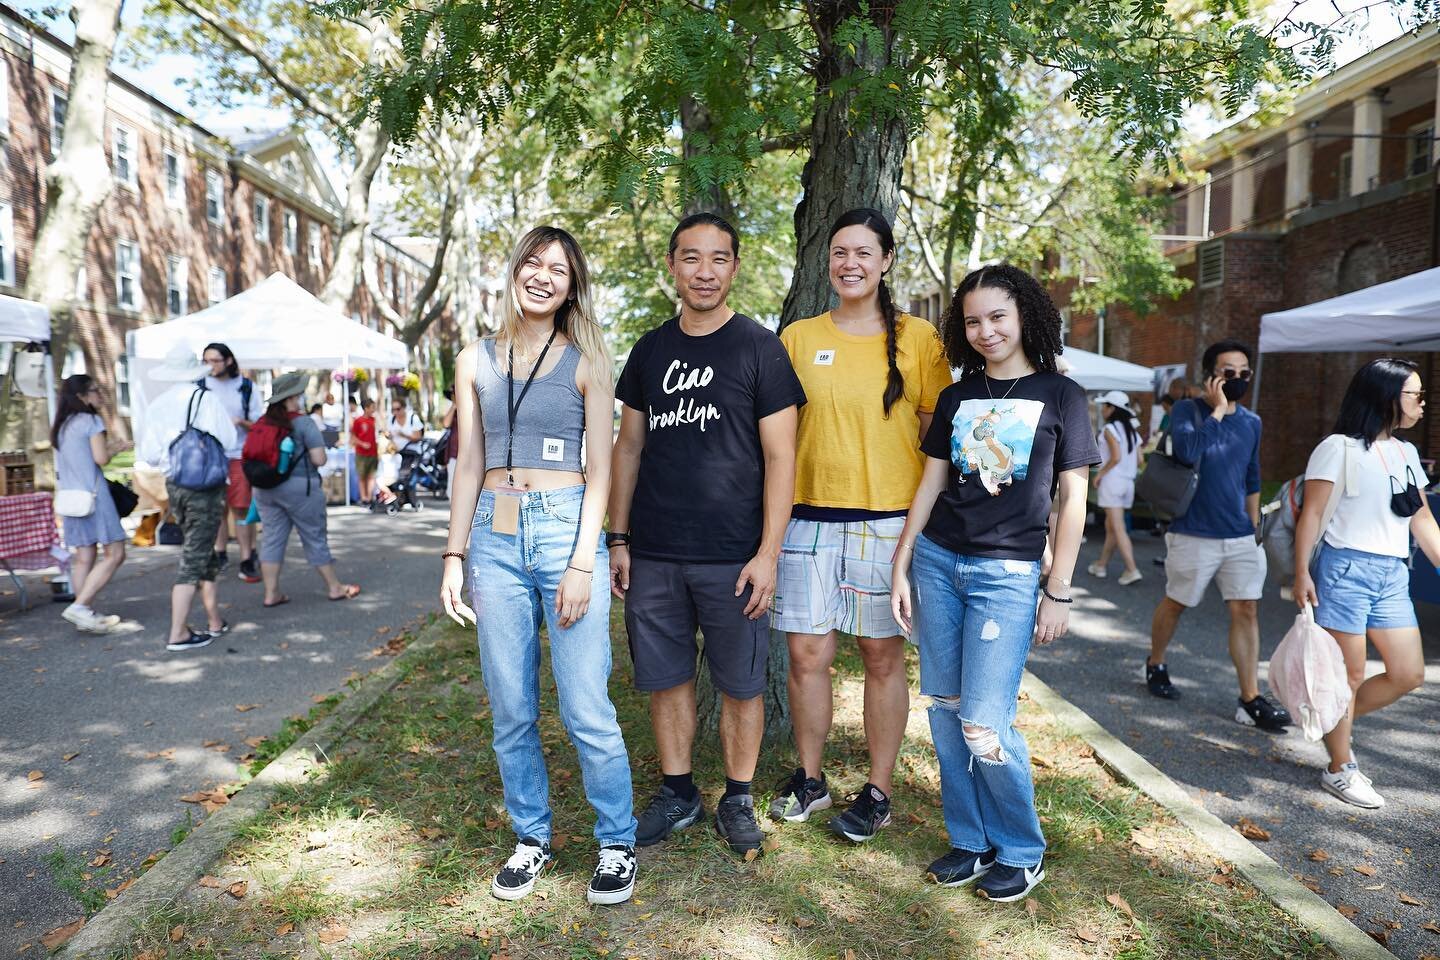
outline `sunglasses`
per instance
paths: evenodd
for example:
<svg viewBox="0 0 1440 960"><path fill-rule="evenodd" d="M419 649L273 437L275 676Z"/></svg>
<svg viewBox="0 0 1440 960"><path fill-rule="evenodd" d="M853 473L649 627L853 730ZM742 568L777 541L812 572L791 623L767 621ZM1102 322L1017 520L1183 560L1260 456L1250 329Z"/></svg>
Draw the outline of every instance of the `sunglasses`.
<svg viewBox="0 0 1440 960"><path fill-rule="evenodd" d="M1249 381L1253 375L1253 371L1249 369L1238 370L1231 368L1225 368L1216 372L1226 380L1239 379Z"/></svg>
<svg viewBox="0 0 1440 960"><path fill-rule="evenodd" d="M1406 390L1402 390L1400 394L1411 396L1415 398L1417 402L1423 404L1427 402L1426 397L1426 393L1423 389L1414 391Z"/></svg>

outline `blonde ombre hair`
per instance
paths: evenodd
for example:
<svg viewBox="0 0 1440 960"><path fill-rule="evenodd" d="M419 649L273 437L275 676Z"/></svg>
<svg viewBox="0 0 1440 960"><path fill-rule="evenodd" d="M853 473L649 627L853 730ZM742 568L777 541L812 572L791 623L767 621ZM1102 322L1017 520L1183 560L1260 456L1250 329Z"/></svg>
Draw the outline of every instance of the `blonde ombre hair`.
<svg viewBox="0 0 1440 960"><path fill-rule="evenodd" d="M554 317L555 328L571 340L588 362L596 382L604 385L607 390L613 390L612 360L603 332L594 314L588 263L578 241L568 232L555 226L539 226L528 231L518 242L510 258L506 275L504 302L507 306L502 315L500 331L508 342L524 342L520 331L523 318L516 282L519 271L527 259L557 242L561 245L571 270L569 297L561 305Z"/></svg>

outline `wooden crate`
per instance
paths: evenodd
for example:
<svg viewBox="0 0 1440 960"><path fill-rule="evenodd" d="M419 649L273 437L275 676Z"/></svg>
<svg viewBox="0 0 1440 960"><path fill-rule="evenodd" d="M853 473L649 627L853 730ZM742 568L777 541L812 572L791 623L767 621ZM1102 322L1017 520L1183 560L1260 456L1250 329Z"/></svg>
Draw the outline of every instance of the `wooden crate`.
<svg viewBox="0 0 1440 960"><path fill-rule="evenodd" d="M26 463L2 463L0 467L0 496L35 492L34 466Z"/></svg>

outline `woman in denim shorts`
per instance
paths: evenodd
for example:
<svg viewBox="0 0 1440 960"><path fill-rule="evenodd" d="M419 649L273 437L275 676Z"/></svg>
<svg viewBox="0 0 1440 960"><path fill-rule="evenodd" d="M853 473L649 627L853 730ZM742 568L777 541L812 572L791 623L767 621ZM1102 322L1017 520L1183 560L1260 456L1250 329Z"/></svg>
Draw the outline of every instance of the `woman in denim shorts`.
<svg viewBox="0 0 1440 960"><path fill-rule="evenodd" d="M930 725L941 772L941 796L951 851L930 864L927 875L945 887L978 882L978 893L998 903L1020 900L1043 879L1044 840L1035 806L1027 746L1014 724L1019 686L1031 642L1050 643L1067 632L1071 580L1084 525L1089 467L1099 462L1083 388L1055 370L1061 346L1059 311L1037 281L1018 267L1003 264L974 271L959 285L942 327L949 363L960 370L961 380L942 391L922 449L928 459L896 551L892 590L893 615L908 629L913 611L920 652L921 693L931 698ZM1052 496L1058 486L1058 518L1049 575L1040 576Z"/></svg>
<svg viewBox="0 0 1440 960"><path fill-rule="evenodd" d="M587 262L575 238L557 227L536 227L520 239L509 263L501 331L465 348L457 358L455 400L460 441L441 591L442 606L453 619L476 622L482 670L492 715L494 748L517 845L492 882L492 895L507 901L526 897L552 859L548 772L538 728L542 621L546 626L563 725L577 751L586 795L597 815L598 861L586 895L591 904L616 904L631 898L636 877L635 836L630 765L607 685L612 667L609 623L608 556L599 541L609 487L613 408L611 362L593 310ZM467 572L477 616L463 599Z"/></svg>
<svg viewBox="0 0 1440 960"><path fill-rule="evenodd" d="M1440 563L1440 531L1423 494L1428 482L1413 444L1397 439L1393 432L1415 426L1424 415L1425 393L1415 364L1405 359L1378 359L1358 370L1347 389L1334 431L1312 453L1305 472L1304 501L1295 536L1296 574L1293 589L1298 606L1313 606L1315 621L1332 635L1342 650L1353 695L1348 713L1324 738L1331 762L1321 777L1321 788L1348 803L1373 810L1385 801L1360 769L1350 749L1353 718L1381 709L1422 684L1424 671L1421 637L1409 591L1410 536L1414 537L1432 564ZM1367 640L1379 651L1386 671L1365 679ZM1328 527L1319 527L1336 483L1344 487Z"/></svg>

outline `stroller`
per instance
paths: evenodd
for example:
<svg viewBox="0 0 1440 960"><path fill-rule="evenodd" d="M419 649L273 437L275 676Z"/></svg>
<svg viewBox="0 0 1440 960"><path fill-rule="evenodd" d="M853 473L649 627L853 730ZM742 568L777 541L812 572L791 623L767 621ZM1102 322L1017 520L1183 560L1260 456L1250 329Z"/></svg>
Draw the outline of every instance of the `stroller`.
<svg viewBox="0 0 1440 960"><path fill-rule="evenodd" d="M447 466L443 461L449 436L447 431L437 439L425 438L406 445L400 452L401 461L397 479L390 489L394 496L384 507L388 515L397 515L406 504L417 512L423 508L422 492L428 490L435 499L444 498L447 485Z"/></svg>

